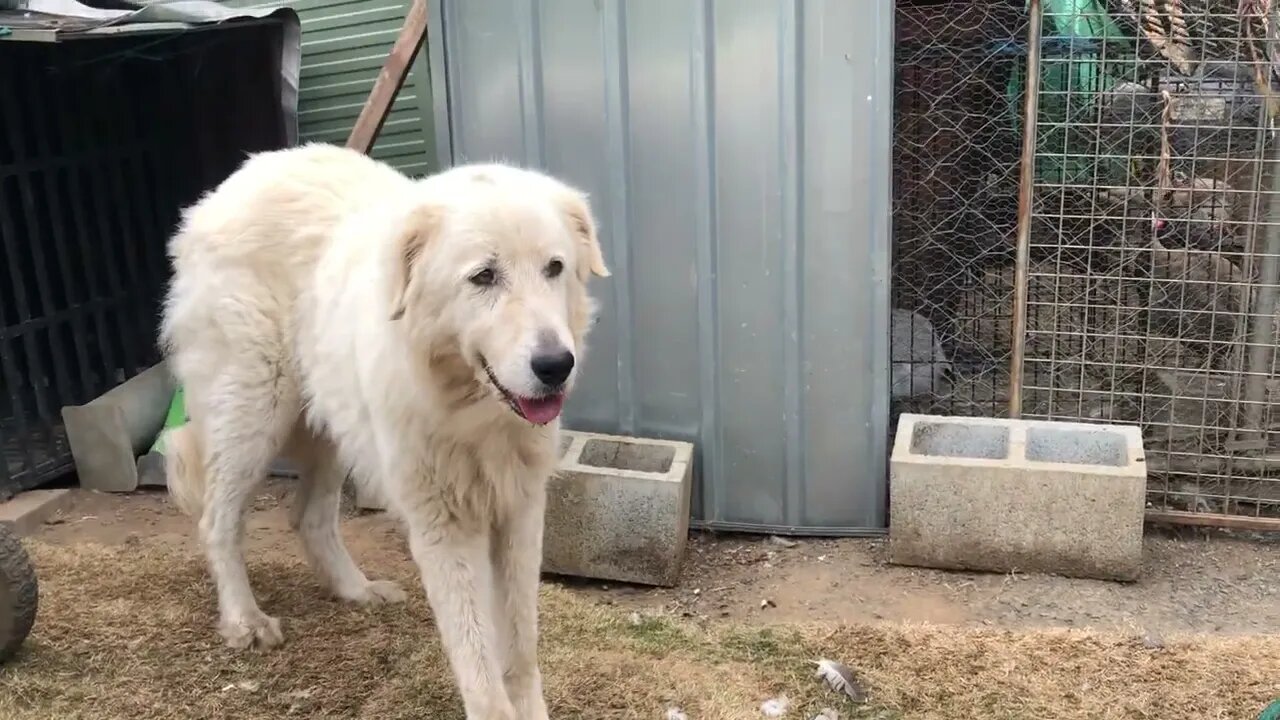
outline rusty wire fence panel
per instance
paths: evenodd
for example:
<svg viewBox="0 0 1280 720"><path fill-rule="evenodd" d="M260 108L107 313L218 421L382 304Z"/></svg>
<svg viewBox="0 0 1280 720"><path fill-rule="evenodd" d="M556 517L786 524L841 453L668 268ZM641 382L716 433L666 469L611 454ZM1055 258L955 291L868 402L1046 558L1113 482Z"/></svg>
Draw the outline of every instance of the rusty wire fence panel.
<svg viewBox="0 0 1280 720"><path fill-rule="evenodd" d="M1280 280L1280 228L1272 112L1280 54L1273 0L1102 0L1056 4L1045 0L1025 341L1022 413L1028 417L1141 424L1148 449L1150 511L1189 521L1227 522L1226 517L1280 518L1280 480L1270 479L1280 461L1274 430L1280 421L1275 405L1280 384L1275 365L1277 291Z"/></svg>
<svg viewBox="0 0 1280 720"><path fill-rule="evenodd" d="M1022 0L988 0L933 2L899 0L896 10L893 175L894 208L891 343L893 416L905 411L975 416L1001 415L1007 413L1013 294L1013 269L1021 131L1020 78L1025 66L1026 17Z"/></svg>

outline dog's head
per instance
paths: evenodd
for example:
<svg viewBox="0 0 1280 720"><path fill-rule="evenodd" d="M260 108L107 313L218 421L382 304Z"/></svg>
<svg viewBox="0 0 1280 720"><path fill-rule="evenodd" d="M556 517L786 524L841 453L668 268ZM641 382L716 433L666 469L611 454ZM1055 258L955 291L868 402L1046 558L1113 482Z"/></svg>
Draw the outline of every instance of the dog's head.
<svg viewBox="0 0 1280 720"><path fill-rule="evenodd" d="M500 165L461 166L420 182L397 231L391 261L391 321L404 324L417 351L426 354L437 375L448 374L481 390L465 395L469 401L504 403L518 416L538 426L556 420L575 379L594 307L586 288L590 276L608 276L588 202L582 193L544 174Z"/></svg>

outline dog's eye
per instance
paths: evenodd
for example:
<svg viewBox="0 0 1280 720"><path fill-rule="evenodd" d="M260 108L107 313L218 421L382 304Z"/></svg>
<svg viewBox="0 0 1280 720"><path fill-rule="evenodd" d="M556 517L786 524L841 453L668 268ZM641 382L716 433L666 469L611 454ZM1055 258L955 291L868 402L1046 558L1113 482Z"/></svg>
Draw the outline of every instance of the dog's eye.
<svg viewBox="0 0 1280 720"><path fill-rule="evenodd" d="M556 259L549 262L545 269L545 273L548 278L556 278L563 272L563 261Z"/></svg>
<svg viewBox="0 0 1280 720"><path fill-rule="evenodd" d="M469 278L469 281L476 286L485 287L493 285L496 281L496 272L491 268L486 268L476 273Z"/></svg>

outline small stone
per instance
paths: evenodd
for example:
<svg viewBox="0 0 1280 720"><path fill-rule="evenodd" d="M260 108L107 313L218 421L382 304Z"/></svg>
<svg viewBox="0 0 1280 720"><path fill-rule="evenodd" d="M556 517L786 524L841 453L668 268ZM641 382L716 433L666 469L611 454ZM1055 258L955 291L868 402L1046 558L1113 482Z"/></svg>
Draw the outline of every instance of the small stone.
<svg viewBox="0 0 1280 720"><path fill-rule="evenodd" d="M772 599L766 598L761 600L760 605L761 609L776 608L776 603Z"/></svg>

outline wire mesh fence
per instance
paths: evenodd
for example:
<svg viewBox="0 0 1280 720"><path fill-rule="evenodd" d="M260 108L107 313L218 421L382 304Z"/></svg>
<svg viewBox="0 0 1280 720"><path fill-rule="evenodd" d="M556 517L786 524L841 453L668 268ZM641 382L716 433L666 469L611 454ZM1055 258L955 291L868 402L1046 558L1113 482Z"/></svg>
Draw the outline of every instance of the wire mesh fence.
<svg viewBox="0 0 1280 720"><path fill-rule="evenodd" d="M895 414L905 411L987 416L1007 412L1015 231L1021 134L1021 78L1025 65L1026 16L1020 1L992 0L965 2L902 2L897 3L895 37L895 136L893 152L894 237L891 334L892 395Z"/></svg>
<svg viewBox="0 0 1280 720"><path fill-rule="evenodd" d="M1149 512L1179 521L1280 527L1280 447L1280 377L1275 370L1280 298L1280 177L1273 117L1280 108L1280 4L1272 0L1041 0L1043 25L1038 66L1027 68L1024 2L899 2L894 156L895 238L892 347L894 409L965 415L1006 415L1012 382L1019 382L1019 413L1030 418L1138 424L1144 431L1149 468ZM1012 337L1021 105L1029 71L1039 78L1024 334ZM1020 378L1010 381L1010 354L1018 342L1024 355Z"/></svg>
<svg viewBox="0 0 1280 720"><path fill-rule="evenodd" d="M1098 0L1092 3L1045 4L1040 79L1022 410L1028 417L1133 422L1143 426L1148 452L1150 502L1154 510L1280 518L1280 481L1268 477L1280 463L1271 430L1280 417L1274 407L1277 291L1280 280L1280 233L1273 119L1279 14L1270 0Z"/></svg>

